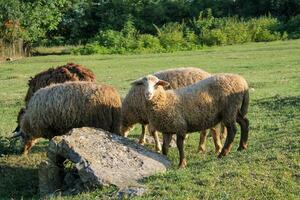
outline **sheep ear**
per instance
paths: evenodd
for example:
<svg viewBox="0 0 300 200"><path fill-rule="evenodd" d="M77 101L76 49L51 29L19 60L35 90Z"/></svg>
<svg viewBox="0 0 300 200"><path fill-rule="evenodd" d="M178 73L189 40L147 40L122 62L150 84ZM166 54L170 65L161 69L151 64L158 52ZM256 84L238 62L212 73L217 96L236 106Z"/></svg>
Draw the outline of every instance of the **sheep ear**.
<svg viewBox="0 0 300 200"><path fill-rule="evenodd" d="M171 89L170 84L169 82L163 80L159 80L156 84L157 86L160 85L165 89Z"/></svg>
<svg viewBox="0 0 300 200"><path fill-rule="evenodd" d="M138 79L132 82L131 83L132 86L139 85L143 85L144 81L143 82L144 78L139 78L141 79Z"/></svg>

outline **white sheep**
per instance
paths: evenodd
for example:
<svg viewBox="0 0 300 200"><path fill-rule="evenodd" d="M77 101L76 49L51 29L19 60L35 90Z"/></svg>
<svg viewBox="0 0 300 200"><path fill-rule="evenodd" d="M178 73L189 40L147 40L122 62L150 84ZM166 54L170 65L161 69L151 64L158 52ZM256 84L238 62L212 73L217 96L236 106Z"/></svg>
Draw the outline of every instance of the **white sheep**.
<svg viewBox="0 0 300 200"><path fill-rule="evenodd" d="M122 123L121 134L126 137L128 134L130 129L134 124L138 123L142 124L142 132L139 141L140 144L144 144L145 140L145 128L149 123L147 115L146 105L146 101L144 97L144 86L134 84L131 88L126 96L123 100L122 105ZM178 68L165 70L154 73L153 75L162 80L169 82L169 86L168 89L175 89L187 86L193 84L198 81L206 78L212 75L202 69L191 67L185 68ZM220 132L221 128L222 127L219 126L211 128L211 133L213 137L216 151L219 153L222 147L220 136ZM159 151L161 150L161 146L156 130L149 124L148 129L149 133L153 136L155 143L156 150ZM205 130L201 131L200 140L198 150L200 152L205 152L205 144L207 133Z"/></svg>
<svg viewBox="0 0 300 200"><path fill-rule="evenodd" d="M146 104L149 122L159 131L163 133L163 154L167 155L170 142L173 134L177 134L177 145L180 157L179 167L186 167L186 162L184 152L184 139L186 134L200 130L204 130L214 126L219 123L223 123L227 129L227 137L223 148L219 156L220 158L227 155L231 149L236 131L236 121L241 127L241 137L238 150L246 149L247 145L249 126L249 122L246 116L249 103L249 98L248 85L245 79L239 75L227 74L217 74L187 87L174 90L165 90L164 87L168 87L169 83L159 79L156 76L150 75L137 80L132 84L144 86L145 92Z"/></svg>

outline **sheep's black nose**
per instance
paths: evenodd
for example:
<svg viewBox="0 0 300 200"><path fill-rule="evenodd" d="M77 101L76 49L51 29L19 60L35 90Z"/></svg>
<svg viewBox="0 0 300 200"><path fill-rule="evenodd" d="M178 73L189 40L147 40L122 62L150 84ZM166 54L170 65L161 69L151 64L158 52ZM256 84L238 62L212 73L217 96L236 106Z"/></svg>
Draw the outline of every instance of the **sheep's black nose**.
<svg viewBox="0 0 300 200"><path fill-rule="evenodd" d="M19 132L20 131L20 127L18 125L12 133Z"/></svg>

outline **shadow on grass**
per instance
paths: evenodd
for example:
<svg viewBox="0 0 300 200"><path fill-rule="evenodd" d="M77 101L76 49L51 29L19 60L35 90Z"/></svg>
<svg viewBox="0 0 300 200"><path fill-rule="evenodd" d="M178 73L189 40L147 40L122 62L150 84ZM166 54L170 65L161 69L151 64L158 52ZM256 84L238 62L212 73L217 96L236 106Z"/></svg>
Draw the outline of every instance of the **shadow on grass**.
<svg viewBox="0 0 300 200"><path fill-rule="evenodd" d="M54 55L52 56L59 55L70 55L71 53L67 51L53 52L43 52L35 51L34 53L33 51L31 55L34 56L47 56Z"/></svg>
<svg viewBox="0 0 300 200"><path fill-rule="evenodd" d="M1 176L0 187L0 198L3 199L25 199L34 197L38 192L38 169L24 168L20 166L9 166L1 164L0 165L0 172Z"/></svg>
<svg viewBox="0 0 300 200"><path fill-rule="evenodd" d="M21 145L19 140L15 139L11 140L8 138L4 137L0 137L0 155L21 155ZM32 153L45 152L45 147L46 147L48 143L47 141L42 141L44 142L40 142L32 148L30 152Z"/></svg>
<svg viewBox="0 0 300 200"><path fill-rule="evenodd" d="M253 105L257 105L257 106L265 108L271 111L278 111L283 110L289 108L293 108L300 109L300 96L294 96L282 97L278 95L275 96L261 99L260 99L253 102Z"/></svg>

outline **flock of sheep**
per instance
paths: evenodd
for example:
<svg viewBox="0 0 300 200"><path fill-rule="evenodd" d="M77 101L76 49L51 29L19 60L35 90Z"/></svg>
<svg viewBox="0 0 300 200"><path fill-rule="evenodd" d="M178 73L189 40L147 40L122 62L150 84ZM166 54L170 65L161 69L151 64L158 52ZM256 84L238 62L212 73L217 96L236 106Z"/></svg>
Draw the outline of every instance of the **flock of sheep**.
<svg viewBox="0 0 300 200"><path fill-rule="evenodd" d="M142 132L139 142L145 143L145 130L147 126L150 134L154 137L156 150L167 155L172 135L177 134L176 142L179 152L180 159L179 166L183 168L187 165L184 153L184 142L187 133L200 131L199 151L205 151L205 144L207 133L206 128L211 130L216 150L220 158L226 155L230 152L237 128L236 122L241 126L241 136L238 150L246 149L249 129L249 122L246 116L249 103L249 94L247 82L242 76L231 74L218 74L212 75L198 68L180 68L161 71L141 78L131 83L131 88L122 101L116 89L108 85L97 83L93 72L83 66L71 63L55 68L51 68L36 75L29 80L27 93L25 99L25 108L20 109L17 119L18 125L12 138L21 138L24 144L22 152L26 155L39 137L50 139L58 135L63 135L73 128L84 127L84 126L100 128L127 137L129 130L137 123L142 124ZM156 131L163 133L163 143L162 148ZM221 138L225 136L227 131L226 141L222 147Z"/></svg>

